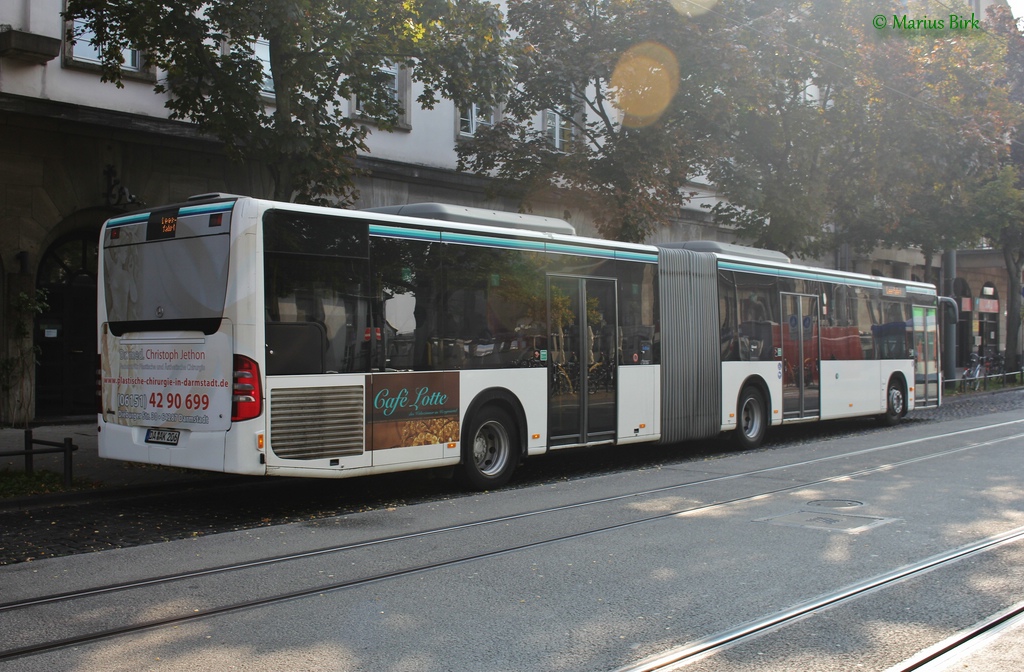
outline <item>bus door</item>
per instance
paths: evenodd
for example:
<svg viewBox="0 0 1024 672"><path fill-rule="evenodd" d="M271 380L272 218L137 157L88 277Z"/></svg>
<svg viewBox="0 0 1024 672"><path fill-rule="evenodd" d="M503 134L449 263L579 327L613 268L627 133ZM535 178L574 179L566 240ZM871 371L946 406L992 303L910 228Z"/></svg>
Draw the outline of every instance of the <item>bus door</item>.
<svg viewBox="0 0 1024 672"><path fill-rule="evenodd" d="M935 307L914 305L912 309L915 367L915 404L921 406L936 406L939 402L939 361L938 332Z"/></svg>
<svg viewBox="0 0 1024 672"><path fill-rule="evenodd" d="M549 435L551 445L572 445L614 440L617 414L616 409L617 348L615 343L617 330L616 280L574 277L548 276L547 295L550 336L547 359L549 386Z"/></svg>
<svg viewBox="0 0 1024 672"><path fill-rule="evenodd" d="M820 416L820 358L819 335L819 296L781 293L782 316L783 374L783 406L784 420Z"/></svg>

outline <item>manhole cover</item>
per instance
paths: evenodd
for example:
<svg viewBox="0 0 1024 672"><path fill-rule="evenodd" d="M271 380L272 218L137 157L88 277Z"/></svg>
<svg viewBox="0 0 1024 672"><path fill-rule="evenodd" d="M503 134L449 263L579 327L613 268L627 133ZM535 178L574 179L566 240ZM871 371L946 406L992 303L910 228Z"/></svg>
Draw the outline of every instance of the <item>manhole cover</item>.
<svg viewBox="0 0 1024 672"><path fill-rule="evenodd" d="M807 505L828 508L852 508L862 506L863 502L852 500L840 500L818 500L807 502Z"/></svg>
<svg viewBox="0 0 1024 672"><path fill-rule="evenodd" d="M754 522L765 522L777 525L853 533L860 532L898 519L892 518L834 513L827 513L820 511L797 511L786 514L757 520Z"/></svg>

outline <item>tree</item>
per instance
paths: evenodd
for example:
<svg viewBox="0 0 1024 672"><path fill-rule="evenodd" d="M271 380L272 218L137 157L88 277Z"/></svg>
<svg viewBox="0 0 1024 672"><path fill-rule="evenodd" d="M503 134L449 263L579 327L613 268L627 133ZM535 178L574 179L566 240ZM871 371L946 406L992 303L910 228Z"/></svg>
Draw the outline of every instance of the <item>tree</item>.
<svg viewBox="0 0 1024 672"><path fill-rule="evenodd" d="M973 192L971 202L972 214L980 229L989 240L1001 249L1008 277L1006 304L1006 351L1009 370L1018 371L1019 340L1018 336L1021 323L1021 274L1024 269L1024 190L1019 187L1023 180L1018 168L1012 165L1004 165L992 178L981 183Z"/></svg>
<svg viewBox="0 0 1024 672"><path fill-rule="evenodd" d="M167 74L155 86L156 93L169 93L170 118L195 122L200 129L218 137L232 157L266 166L274 180L274 199L351 204L356 196L352 180L357 152L366 152L370 123L383 132L394 129L403 112L401 99L395 94L396 67L403 69L423 88L416 102L429 109L443 97L462 105L493 100L506 88L509 72L502 41L503 20L496 7L482 0L110 0L69 0L66 16L80 18L102 51L103 79L122 86L122 50L130 46L142 51L147 65ZM268 48L268 63L256 55L259 45Z"/></svg>
<svg viewBox="0 0 1024 672"><path fill-rule="evenodd" d="M1002 71L1003 46L988 33L970 34L927 30L922 34L883 41L874 50L872 71L881 83L876 88L881 107L887 110L885 129L891 130L887 141L895 151L888 161L898 191L889 193L896 207L896 219L880 238L895 246L918 246L929 267L935 254L977 242L980 236L966 196L973 182L996 166L1006 153L1006 92L998 80Z"/></svg>
<svg viewBox="0 0 1024 672"><path fill-rule="evenodd" d="M749 18L733 38L745 48L737 71L745 74L729 92L737 102L737 113L731 118L721 157L712 166L711 177L728 201L715 208L720 222L732 224L753 244L811 257L844 244L865 253L879 244L920 248L929 267L936 252L961 244L974 235L967 223L962 196L964 181L985 171L999 156L1002 146L1001 93L995 85L993 62L1000 61L998 46L983 32L966 34L942 30L905 33L873 28L872 18L893 14L889 3L822 0L785 5L748 0L742 10Z"/></svg>
<svg viewBox="0 0 1024 672"><path fill-rule="evenodd" d="M711 164L710 177L726 200L713 209L719 223L736 226L741 236L755 245L798 255L815 255L828 243L831 174L845 163L837 160L849 136L842 128L844 108L836 108L853 84L851 60L854 44L845 25L848 3L839 0L791 3L781 7L776 3L753 0L738 3L731 38L738 47L734 67L737 76L727 83L735 112L723 121L724 139L719 157Z"/></svg>
<svg viewBox="0 0 1024 672"><path fill-rule="evenodd" d="M1007 120L1011 125L1008 135L1010 141L1009 152L1004 157L1004 165L986 179L977 181L970 194L973 221L990 242L1001 249L1008 278L1006 302L1006 353L1008 370L1017 371L1021 366L1019 355L1021 347L1019 336L1022 319L1021 275L1024 270L1024 32L1006 7L993 7L990 11L992 31L1002 42L1005 49L1003 63L1005 67L1003 80L998 82L1008 98Z"/></svg>
<svg viewBox="0 0 1024 672"><path fill-rule="evenodd" d="M459 168L497 177L499 189L516 196L527 209L533 200L554 190L566 203L593 213L600 234L611 239L641 242L657 227L677 217L690 195L689 179L702 171L716 116L724 114L726 101L715 81L729 75L709 34L720 19L712 15L694 19L679 13L668 0L509 0L507 21L516 38L510 41L516 64L514 86L499 122L489 129L479 129L473 139L459 145Z"/></svg>

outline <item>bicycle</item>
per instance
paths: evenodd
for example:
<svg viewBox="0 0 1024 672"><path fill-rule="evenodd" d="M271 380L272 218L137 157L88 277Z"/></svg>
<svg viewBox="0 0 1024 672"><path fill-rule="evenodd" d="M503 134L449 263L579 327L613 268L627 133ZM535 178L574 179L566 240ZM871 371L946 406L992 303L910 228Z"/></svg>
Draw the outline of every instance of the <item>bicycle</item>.
<svg viewBox="0 0 1024 672"><path fill-rule="evenodd" d="M988 373L992 376L1005 376L1005 357L1003 353L999 352L992 357L988 363Z"/></svg>
<svg viewBox="0 0 1024 672"><path fill-rule="evenodd" d="M982 359L975 353L971 353L969 357L968 364L964 371L963 380L964 390L970 389L978 390L981 382Z"/></svg>

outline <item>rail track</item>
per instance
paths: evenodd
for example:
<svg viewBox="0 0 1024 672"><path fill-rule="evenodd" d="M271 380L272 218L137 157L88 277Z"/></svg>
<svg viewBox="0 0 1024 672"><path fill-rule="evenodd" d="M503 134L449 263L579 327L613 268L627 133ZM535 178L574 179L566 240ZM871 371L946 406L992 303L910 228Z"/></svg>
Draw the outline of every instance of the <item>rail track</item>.
<svg viewBox="0 0 1024 672"><path fill-rule="evenodd" d="M0 615L24 641L7 640L0 652L0 664L60 649L221 616L477 562L676 517L689 516L786 493L898 469L905 466L1023 439L1024 419L975 427L733 473L688 479L668 485L544 507L421 530L201 568L79 588L0 603ZM890 586L941 566L1024 540L1024 528L1018 528L871 578L708 638L673 649L628 670L667 670L800 618L809 613ZM622 502L643 502L729 481L751 482L751 487L743 495L706 502L693 502L647 515L638 515L645 507L621 507ZM418 563L399 560L369 572L360 555L372 550L377 556L412 556L388 550L443 537ZM204 580L220 600L214 603L179 598L186 583L191 591ZM793 477L796 472L868 459L866 466L844 468L823 477ZM559 516L561 534L546 534L525 524L529 521ZM470 533L491 527L506 530L499 540L469 540ZM56 613L74 614L64 620L59 634L46 626ZM121 606L96 619L97 605L113 603ZM786 472L792 480L781 485L763 477ZM316 561L330 558L330 567L347 568L328 575ZM602 511L601 515L579 516L580 511ZM910 451L896 459L883 459L900 451ZM987 431L1004 433L990 438L981 437ZM952 443L947 448L931 448L945 441Z"/></svg>

